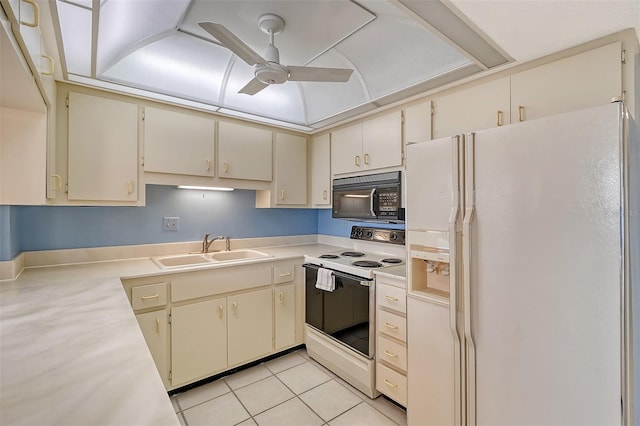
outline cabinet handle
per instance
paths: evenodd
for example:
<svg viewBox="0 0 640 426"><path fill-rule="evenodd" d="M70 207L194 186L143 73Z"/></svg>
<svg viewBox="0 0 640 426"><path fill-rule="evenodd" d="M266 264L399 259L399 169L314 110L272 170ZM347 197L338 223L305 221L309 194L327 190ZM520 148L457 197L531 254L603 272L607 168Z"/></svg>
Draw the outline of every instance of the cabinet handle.
<svg viewBox="0 0 640 426"><path fill-rule="evenodd" d="M324 190L322 194L323 194L322 197L325 200L329 199L328 198L328 191L326 190Z"/></svg>
<svg viewBox="0 0 640 426"><path fill-rule="evenodd" d="M519 106L518 109L518 118L520 122L524 121L524 106Z"/></svg>
<svg viewBox="0 0 640 426"><path fill-rule="evenodd" d="M394 384L389 381L386 379L384 379L384 383L388 386L392 388L396 388L399 386L396 384Z"/></svg>
<svg viewBox="0 0 640 426"><path fill-rule="evenodd" d="M282 189L279 191L280 195L280 200L284 200L285 196L285 191L286 190Z"/></svg>
<svg viewBox="0 0 640 426"><path fill-rule="evenodd" d="M384 326L390 329L394 330L398 329L398 326L391 324L385 322Z"/></svg>
<svg viewBox="0 0 640 426"><path fill-rule="evenodd" d="M47 60L48 60L49 64L49 67L47 71L43 71L42 74L45 75L53 75L54 71L54 59L50 55L42 54L41 56Z"/></svg>
<svg viewBox="0 0 640 426"><path fill-rule="evenodd" d="M152 299L159 298L159 294L155 294L153 295L145 296L141 296L141 299L144 300L148 300Z"/></svg>
<svg viewBox="0 0 640 426"><path fill-rule="evenodd" d="M390 296L385 295L384 298L391 302L397 302L398 300L398 298Z"/></svg>
<svg viewBox="0 0 640 426"><path fill-rule="evenodd" d="M208 158L207 160L205 160L207 165L206 170L206 171L210 171L211 169L211 162Z"/></svg>
<svg viewBox="0 0 640 426"><path fill-rule="evenodd" d="M283 292L279 292L279 302L282 303L284 302L284 294Z"/></svg>
<svg viewBox="0 0 640 426"><path fill-rule="evenodd" d="M238 303L234 302L232 304L232 311L235 316L237 313L237 304Z"/></svg>
<svg viewBox="0 0 640 426"><path fill-rule="evenodd" d="M224 312L223 306L221 305L218 306L219 314L219 318L223 318Z"/></svg>
<svg viewBox="0 0 640 426"><path fill-rule="evenodd" d="M158 318L156 318L156 332L159 333L160 331L160 319Z"/></svg>
<svg viewBox="0 0 640 426"><path fill-rule="evenodd" d="M224 173L228 173L229 169L229 165L228 161L224 161L223 166L223 171Z"/></svg>
<svg viewBox="0 0 640 426"><path fill-rule="evenodd" d="M20 21L20 24L30 27L38 27L39 25L39 18L40 12L39 7L35 1L33 0L21 0L25 3L29 4L33 7L34 11L34 13L33 22Z"/></svg>
<svg viewBox="0 0 640 426"><path fill-rule="evenodd" d="M280 273L279 276L282 277L286 277L291 276L291 272L287 272L289 273Z"/></svg>
<svg viewBox="0 0 640 426"><path fill-rule="evenodd" d="M128 191L126 192L130 195L133 194L133 181L127 181L127 187Z"/></svg>
<svg viewBox="0 0 640 426"><path fill-rule="evenodd" d="M360 156L355 156L355 165L359 167L360 165Z"/></svg>
<svg viewBox="0 0 640 426"><path fill-rule="evenodd" d="M52 179L53 177L55 181L55 184L52 190L60 190L62 186L61 176L59 175L51 175Z"/></svg>
<svg viewBox="0 0 640 426"><path fill-rule="evenodd" d="M503 112L499 110L498 112L497 110L497 126L502 126L503 124Z"/></svg>
<svg viewBox="0 0 640 426"><path fill-rule="evenodd" d="M365 153L364 156L364 163L365 165L369 165L369 154Z"/></svg>
<svg viewBox="0 0 640 426"><path fill-rule="evenodd" d="M396 354L394 354L386 350L384 351L385 355L386 355L393 358L398 358L398 355Z"/></svg>

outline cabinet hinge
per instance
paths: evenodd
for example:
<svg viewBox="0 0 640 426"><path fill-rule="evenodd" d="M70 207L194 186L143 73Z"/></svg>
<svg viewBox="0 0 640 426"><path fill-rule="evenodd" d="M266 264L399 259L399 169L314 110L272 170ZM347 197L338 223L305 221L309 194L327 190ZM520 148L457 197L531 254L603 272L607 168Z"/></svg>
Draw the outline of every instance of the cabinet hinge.
<svg viewBox="0 0 640 426"><path fill-rule="evenodd" d="M65 101L65 104L68 109L69 106L69 98L67 97Z"/></svg>
<svg viewBox="0 0 640 426"><path fill-rule="evenodd" d="M624 65L626 62L626 50L622 50L621 53L621 61Z"/></svg>
<svg viewBox="0 0 640 426"><path fill-rule="evenodd" d="M404 111L401 111L401 124L404 124L405 122L405 115Z"/></svg>
<svg viewBox="0 0 640 426"><path fill-rule="evenodd" d="M172 316L173 315L169 314L168 319L168 324L171 324L172 322Z"/></svg>
<svg viewBox="0 0 640 426"><path fill-rule="evenodd" d="M169 371L169 377L168 375L169 380L172 380L172 371Z"/></svg>
<svg viewBox="0 0 640 426"><path fill-rule="evenodd" d="M430 108L430 113L432 117L435 113L435 107L432 105Z"/></svg>
<svg viewBox="0 0 640 426"><path fill-rule="evenodd" d="M145 119L145 110L146 109L142 108L142 121L146 120Z"/></svg>

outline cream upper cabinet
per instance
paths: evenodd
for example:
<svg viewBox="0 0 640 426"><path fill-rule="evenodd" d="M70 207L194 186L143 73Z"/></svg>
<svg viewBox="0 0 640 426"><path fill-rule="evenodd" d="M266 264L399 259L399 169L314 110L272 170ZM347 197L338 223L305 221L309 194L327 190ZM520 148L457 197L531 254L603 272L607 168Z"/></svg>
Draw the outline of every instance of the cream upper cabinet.
<svg viewBox="0 0 640 426"><path fill-rule="evenodd" d="M275 341L275 350L295 345L296 330L295 315L295 288L294 284L281 285L274 289L274 315L275 333L274 337Z"/></svg>
<svg viewBox="0 0 640 426"><path fill-rule="evenodd" d="M168 313L166 309L159 310L135 315L138 323L165 386L165 388L169 388L169 354L168 345L169 341L168 336Z"/></svg>
<svg viewBox="0 0 640 426"><path fill-rule="evenodd" d="M209 118L197 115L150 107L145 107L144 112L144 172L154 172L201 176L214 176L214 155L215 119Z"/></svg>
<svg viewBox="0 0 640 426"><path fill-rule="evenodd" d="M80 93L69 92L68 140L68 199L84 201L104 201L135 202L138 198L138 106L132 103Z"/></svg>
<svg viewBox="0 0 640 426"><path fill-rule="evenodd" d="M408 106L404 108L403 132L404 142L406 144L423 142L426 141L431 140L431 112L432 108L431 101L428 101Z"/></svg>
<svg viewBox="0 0 640 426"><path fill-rule="evenodd" d="M452 93L444 96L438 97L433 100L434 113L433 118L433 135L434 139L510 124L510 77L504 77L489 82Z"/></svg>
<svg viewBox="0 0 640 426"><path fill-rule="evenodd" d="M218 175L222 178L228 178L267 181L272 181L272 132L265 129L228 122L220 121L218 131Z"/></svg>
<svg viewBox="0 0 640 426"><path fill-rule="evenodd" d="M255 359L272 352L273 346L273 290L270 288L232 296L227 299L228 319L228 362L230 366L240 364Z"/></svg>
<svg viewBox="0 0 640 426"><path fill-rule="evenodd" d="M207 376L224 369L227 365L227 313L226 298L219 298L171 308L171 355L172 387L177 387Z"/></svg>
<svg viewBox="0 0 640 426"><path fill-rule="evenodd" d="M401 111L397 111L363 122L363 154L362 159L363 169L377 169L402 165L402 115Z"/></svg>
<svg viewBox="0 0 640 426"><path fill-rule="evenodd" d="M307 141L305 137L281 133L275 133L275 174L274 179L276 191L275 205L305 205L307 202Z"/></svg>
<svg viewBox="0 0 640 426"><path fill-rule="evenodd" d="M353 172L361 170L362 166L362 124L357 124L345 128L339 129L331 133L331 171L334 175Z"/></svg>
<svg viewBox="0 0 640 426"><path fill-rule="evenodd" d="M313 207L331 207L331 144L330 146L331 135L327 132L326 134L311 138L311 146L312 170L311 175L312 199Z"/></svg>
<svg viewBox="0 0 640 426"><path fill-rule="evenodd" d="M616 42L605 46L515 74L511 75L511 122L524 121L604 104L610 102L612 98L622 96L622 81L621 42Z"/></svg>
<svg viewBox="0 0 640 426"><path fill-rule="evenodd" d="M371 119L359 124L340 129L331 134L331 170L334 175L398 166L402 166L402 116L400 111L387 114Z"/></svg>

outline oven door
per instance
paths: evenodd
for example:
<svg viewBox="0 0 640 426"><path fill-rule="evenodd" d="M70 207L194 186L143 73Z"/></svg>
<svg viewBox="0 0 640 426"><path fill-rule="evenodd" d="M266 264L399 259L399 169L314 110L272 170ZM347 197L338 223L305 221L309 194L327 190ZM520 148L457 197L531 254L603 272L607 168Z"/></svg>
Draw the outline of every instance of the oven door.
<svg viewBox="0 0 640 426"><path fill-rule="evenodd" d="M317 273L319 266L312 264L305 264L305 322L320 331L370 359L374 358L375 288L372 280L359 277L337 271L333 271L336 283L334 291L330 292L316 288Z"/></svg>

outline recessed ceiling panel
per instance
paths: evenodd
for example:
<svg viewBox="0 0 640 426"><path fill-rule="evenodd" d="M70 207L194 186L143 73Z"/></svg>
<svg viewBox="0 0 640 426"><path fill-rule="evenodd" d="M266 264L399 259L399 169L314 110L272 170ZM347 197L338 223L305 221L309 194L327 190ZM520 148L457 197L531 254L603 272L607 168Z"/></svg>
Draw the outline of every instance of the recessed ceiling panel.
<svg viewBox="0 0 640 426"><path fill-rule="evenodd" d="M59 1L56 3L60 24L61 33L64 49L66 68L69 73L88 76L91 75L91 44L92 14L91 10Z"/></svg>
<svg viewBox="0 0 640 426"><path fill-rule="evenodd" d="M270 38L258 26L258 17L265 13L274 13L285 20L285 30L275 36L275 44L280 50L280 62L285 65L303 65L376 18L375 16L354 2L346 0L334 0L328 1L306 0L220 1L194 0L180 29L213 40L212 36L200 28L199 22L208 21L222 24L262 56Z"/></svg>
<svg viewBox="0 0 640 426"><path fill-rule="evenodd" d="M220 104L220 92L224 79L226 66L232 58L231 53L226 49L214 44L179 33L175 34L145 46L125 57L105 72L101 77L106 80L126 83L137 87L216 105Z"/></svg>
<svg viewBox="0 0 640 426"><path fill-rule="evenodd" d="M188 4L188 0L164 0L142 1L120 0L109 0L102 4L100 10L100 21L98 30L97 66L98 74L109 67L132 49L138 47L147 40L167 31L175 30Z"/></svg>

